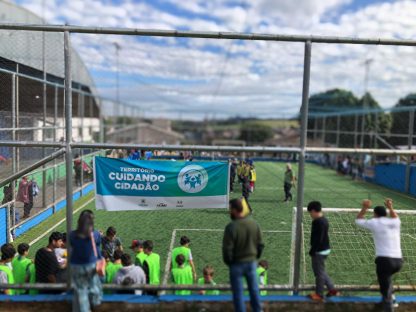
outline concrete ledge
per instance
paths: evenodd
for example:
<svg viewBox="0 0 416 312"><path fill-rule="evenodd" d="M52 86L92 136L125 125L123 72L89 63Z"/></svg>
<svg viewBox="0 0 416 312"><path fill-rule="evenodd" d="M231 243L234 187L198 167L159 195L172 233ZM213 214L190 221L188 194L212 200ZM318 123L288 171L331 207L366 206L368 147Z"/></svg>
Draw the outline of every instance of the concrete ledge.
<svg viewBox="0 0 416 312"><path fill-rule="evenodd" d="M129 311L214 311L222 312L233 311L231 296L227 295L215 296L202 296L198 295L184 296L167 295L158 297L146 296L124 295L105 295L103 302L95 311L100 312ZM291 311L295 312L308 311L316 311L339 312L352 311L356 312L367 311L381 311L381 307L377 305L379 298L374 296L370 297L339 297L333 298L324 303L319 303L311 302L307 297L301 296L266 296L262 297L265 311ZM65 295L8 296L0 295L0 311L12 311L17 312L30 311L57 311L62 312L71 311L71 303L72 295ZM416 311L416 296L400 296L396 298L401 305L394 311L403 312Z"/></svg>

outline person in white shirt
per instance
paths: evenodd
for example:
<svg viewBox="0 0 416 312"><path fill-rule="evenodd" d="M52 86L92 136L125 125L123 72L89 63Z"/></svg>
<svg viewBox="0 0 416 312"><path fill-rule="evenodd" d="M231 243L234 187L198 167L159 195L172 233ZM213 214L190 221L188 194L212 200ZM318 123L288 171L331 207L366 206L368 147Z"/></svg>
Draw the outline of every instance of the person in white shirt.
<svg viewBox="0 0 416 312"><path fill-rule="evenodd" d="M376 206L373 211L373 218L369 219L365 219L365 214L372 204L370 200L363 200L362 208L356 219L356 224L361 227L372 231L376 252L376 271L380 287L380 291L382 296L384 309L386 311L393 311L393 290L392 277L395 273L399 272L403 264L400 237L400 228L401 222L397 214L393 208L393 201L390 199L385 199L385 207L381 206ZM388 210L389 217L386 215Z"/></svg>

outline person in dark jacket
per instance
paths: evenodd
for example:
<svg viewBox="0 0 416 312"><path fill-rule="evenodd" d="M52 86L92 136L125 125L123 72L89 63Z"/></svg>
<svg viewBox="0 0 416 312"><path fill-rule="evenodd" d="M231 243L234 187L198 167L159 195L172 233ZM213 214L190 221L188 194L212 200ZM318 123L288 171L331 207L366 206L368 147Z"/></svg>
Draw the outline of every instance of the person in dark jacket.
<svg viewBox="0 0 416 312"><path fill-rule="evenodd" d="M243 295L243 277L246 280L250 296L250 300L252 311L261 311L261 306L259 289L256 272L257 266L257 261L261 256L264 246L261 229L257 223L251 217L244 214L243 204L241 199L234 199L230 201L230 214L232 221L226 227L224 233L222 249L224 262L229 266L230 272L230 282L232 287L234 307L235 311L243 312L246 310Z"/></svg>
<svg viewBox="0 0 416 312"><path fill-rule="evenodd" d="M335 288L334 284L325 270L325 261L327 257L331 252L328 232L329 228L328 220L325 218L322 212L322 204L318 201L313 201L308 204L307 209L312 219L311 234L311 238L310 243L311 247L309 252L312 262L312 268L315 276L316 288L316 292L309 295L312 300L319 301L324 301L324 287L326 286L328 289L327 297L336 296L340 294Z"/></svg>

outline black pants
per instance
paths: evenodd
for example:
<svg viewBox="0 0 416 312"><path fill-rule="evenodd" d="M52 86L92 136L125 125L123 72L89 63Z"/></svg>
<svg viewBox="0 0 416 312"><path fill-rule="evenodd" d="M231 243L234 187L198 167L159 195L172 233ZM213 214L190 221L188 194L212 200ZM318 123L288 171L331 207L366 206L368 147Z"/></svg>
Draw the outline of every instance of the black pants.
<svg viewBox="0 0 416 312"><path fill-rule="evenodd" d="M285 200L285 201L290 200L292 200L292 196L291 192L292 184L290 183L284 183Z"/></svg>
<svg viewBox="0 0 416 312"><path fill-rule="evenodd" d="M30 214L30 212L33 206L33 202L27 202L29 203L24 203L24 217L28 217Z"/></svg>
<svg viewBox="0 0 416 312"><path fill-rule="evenodd" d="M329 291L334 289L334 285L328 274L326 273L325 266L325 261L327 257L328 256L316 254L312 256L311 257L312 263L312 267L314 274L315 277L316 291L317 294L323 297L324 291L324 287L326 286L328 290Z"/></svg>
<svg viewBox="0 0 416 312"><path fill-rule="evenodd" d="M380 288L380 292L382 296L384 303L391 304L392 300L393 290L392 277L395 273L399 272L402 267L403 263L402 259L397 258L381 257L377 257L375 261L376 265L376 271Z"/></svg>

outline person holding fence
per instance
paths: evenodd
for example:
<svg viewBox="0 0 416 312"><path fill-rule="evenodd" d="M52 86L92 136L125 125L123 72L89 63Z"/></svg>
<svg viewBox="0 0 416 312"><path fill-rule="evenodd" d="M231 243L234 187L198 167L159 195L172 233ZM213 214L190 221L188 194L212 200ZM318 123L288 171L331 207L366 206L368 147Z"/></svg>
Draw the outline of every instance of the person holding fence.
<svg viewBox="0 0 416 312"><path fill-rule="evenodd" d="M94 229L94 216L92 210L85 210L80 213L76 230L72 231L69 236L69 240L72 251L70 255L71 272L72 282L74 287L73 304L73 311L80 312L88 312L95 307L101 304L102 294L102 286L100 278L97 271L99 271L99 263L103 261L100 248L101 242L101 236L99 232Z"/></svg>
<svg viewBox="0 0 416 312"><path fill-rule="evenodd" d="M403 264L400 234L401 222L397 213L393 208L393 202L390 198L385 200L385 206L376 206L373 210L373 218L369 219L365 219L365 214L373 203L368 199L363 201L361 210L357 216L356 221L357 226L361 227L370 231L373 235L375 247L375 257L376 271L380 288L380 292L382 296L382 303L384 311L393 311L394 306L393 293L393 287L392 276L400 271ZM389 215L387 217L387 209Z"/></svg>

